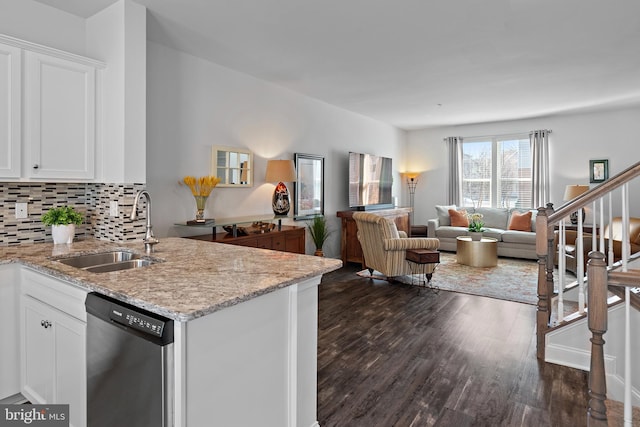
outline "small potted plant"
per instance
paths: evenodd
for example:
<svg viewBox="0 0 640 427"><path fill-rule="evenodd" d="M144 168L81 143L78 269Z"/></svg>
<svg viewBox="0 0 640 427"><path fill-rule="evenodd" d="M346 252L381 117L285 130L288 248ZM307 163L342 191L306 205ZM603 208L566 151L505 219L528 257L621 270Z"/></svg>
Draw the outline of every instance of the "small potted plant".
<svg viewBox="0 0 640 427"><path fill-rule="evenodd" d="M472 240L477 241L481 240L482 236L482 232L484 231L484 222L482 221L483 215L479 213L468 214L469 223L468 230L470 236Z"/></svg>
<svg viewBox="0 0 640 427"><path fill-rule="evenodd" d="M314 217L312 221L308 222L307 227L314 243L316 247L314 255L319 256L324 256L323 249L322 249L325 242L328 238L331 232L328 228L327 219L323 216L319 215Z"/></svg>
<svg viewBox="0 0 640 427"><path fill-rule="evenodd" d="M82 215L69 206L63 206L50 209L42 217L43 225L52 226L52 237L55 244L65 244L72 243L75 233L75 226L81 224L83 219Z"/></svg>

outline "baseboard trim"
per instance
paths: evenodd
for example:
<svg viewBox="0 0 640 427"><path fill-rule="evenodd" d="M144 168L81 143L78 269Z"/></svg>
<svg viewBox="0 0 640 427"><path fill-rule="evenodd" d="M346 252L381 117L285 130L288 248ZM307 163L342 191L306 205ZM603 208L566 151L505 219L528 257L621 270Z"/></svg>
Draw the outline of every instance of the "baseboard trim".
<svg viewBox="0 0 640 427"><path fill-rule="evenodd" d="M545 350L545 361L547 362L569 367L589 371L590 369L590 365L591 355L590 351L583 350L558 344L551 344L547 343ZM605 362L605 372L615 372L616 366L616 358L613 356L605 354L604 356Z"/></svg>
<svg viewBox="0 0 640 427"><path fill-rule="evenodd" d="M618 375L612 374L611 375L607 374L606 376L607 380L606 382L607 388L607 398L618 401L623 402L624 398L624 379ZM632 387L631 392L631 400L633 406L640 406L640 392L636 388Z"/></svg>

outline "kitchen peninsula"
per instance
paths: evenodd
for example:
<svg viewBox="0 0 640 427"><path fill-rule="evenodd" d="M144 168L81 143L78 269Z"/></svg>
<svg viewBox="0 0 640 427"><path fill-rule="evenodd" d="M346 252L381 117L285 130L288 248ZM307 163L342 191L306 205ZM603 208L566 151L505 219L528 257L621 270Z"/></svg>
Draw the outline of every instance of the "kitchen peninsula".
<svg viewBox="0 0 640 427"><path fill-rule="evenodd" d="M117 249L143 253L141 242L123 244L93 240L76 241L71 245L33 244L0 248L0 291L13 285L16 301L26 285L25 278L35 275L53 281L52 289L80 296L93 291L174 320L173 417L175 426L228 425L246 425L311 427L316 425L317 288L322 275L341 266L340 260L178 238L161 239L151 257L156 262L146 267L107 273L93 273L60 263L59 258L75 254L96 253ZM18 391L24 391L24 366ZM16 336L15 349L24 337ZM81 322L84 312L75 315ZM75 425L83 425L86 421L80 419ZM24 364L22 354L17 363ZM78 412L71 404L71 413ZM25 334L21 327L18 335Z"/></svg>

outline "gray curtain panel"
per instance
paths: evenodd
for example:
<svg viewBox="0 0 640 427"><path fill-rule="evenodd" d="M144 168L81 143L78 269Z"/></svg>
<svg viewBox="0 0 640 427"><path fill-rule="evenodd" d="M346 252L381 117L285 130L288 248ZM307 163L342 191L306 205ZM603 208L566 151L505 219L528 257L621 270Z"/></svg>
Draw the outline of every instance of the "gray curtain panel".
<svg viewBox="0 0 640 427"><path fill-rule="evenodd" d="M462 184L462 137L448 137L444 139L447 144L449 160L449 179L447 204L461 206Z"/></svg>
<svg viewBox="0 0 640 427"><path fill-rule="evenodd" d="M536 130L530 132L530 140L532 156L532 204L533 208L544 207L550 199L549 168L549 156L548 137L551 132L550 130Z"/></svg>

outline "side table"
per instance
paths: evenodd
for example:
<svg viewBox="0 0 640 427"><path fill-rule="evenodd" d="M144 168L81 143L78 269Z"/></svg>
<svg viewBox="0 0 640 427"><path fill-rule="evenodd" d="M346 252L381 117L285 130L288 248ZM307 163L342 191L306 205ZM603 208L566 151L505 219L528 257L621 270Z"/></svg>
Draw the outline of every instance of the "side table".
<svg viewBox="0 0 640 427"><path fill-rule="evenodd" d="M413 275L418 274L423 274L426 280L424 280L417 285L427 287L437 292L439 288L429 286L435 267L440 261L440 251L422 249L406 249L406 260L412 273L412 283L413 281ZM433 269L427 268L433 265Z"/></svg>

